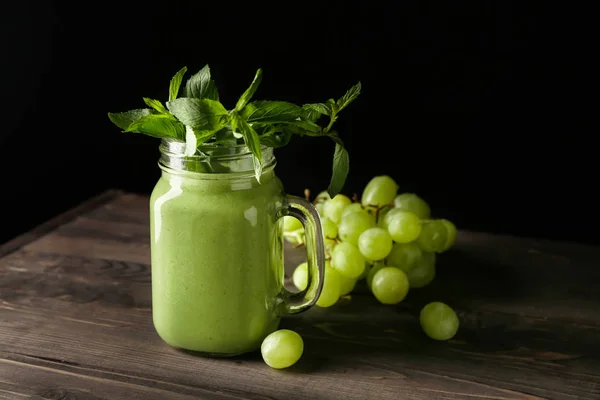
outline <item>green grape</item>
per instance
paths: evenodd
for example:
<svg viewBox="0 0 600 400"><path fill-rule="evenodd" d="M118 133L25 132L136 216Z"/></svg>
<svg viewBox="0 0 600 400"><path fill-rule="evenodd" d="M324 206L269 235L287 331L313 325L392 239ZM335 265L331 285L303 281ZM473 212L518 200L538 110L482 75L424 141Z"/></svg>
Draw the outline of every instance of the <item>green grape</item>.
<svg viewBox="0 0 600 400"><path fill-rule="evenodd" d="M448 230L446 225L439 219L434 219L432 220L426 220L422 221L422 227L421 232L416 242L425 250L429 252L443 252L448 240Z"/></svg>
<svg viewBox="0 0 600 400"><path fill-rule="evenodd" d="M313 202L320 216L323 217L324 215L324 209L325 205L331 198L328 193L327 191L321 191L317 196Z"/></svg>
<svg viewBox="0 0 600 400"><path fill-rule="evenodd" d="M331 219L334 223L338 224L340 221L342 212L345 207L351 204L351 200L346 196L342 194L338 194L332 199L326 202L323 209L323 216Z"/></svg>
<svg viewBox="0 0 600 400"><path fill-rule="evenodd" d="M456 240L457 233L457 229L455 225L450 221L445 219L441 219L442 222L445 226L447 230L447 237L446 242L444 246L443 251L445 251L451 248L454 244Z"/></svg>
<svg viewBox="0 0 600 400"><path fill-rule="evenodd" d="M296 267L293 273L292 277L292 281L296 288L301 291L306 289L308 282L308 262L303 262Z"/></svg>
<svg viewBox="0 0 600 400"><path fill-rule="evenodd" d="M354 202L344 208L341 215L341 218L343 218L347 215L354 212L366 212L366 211L362 206L360 203Z"/></svg>
<svg viewBox="0 0 600 400"><path fill-rule="evenodd" d="M365 268L365 259L357 247L349 243L344 242L340 242L333 249L331 257L331 263L332 267L347 278L356 279L362 274Z"/></svg>
<svg viewBox="0 0 600 400"><path fill-rule="evenodd" d="M289 232L284 232L284 238L289 242L293 244L301 244L305 242L305 233L303 228L298 230Z"/></svg>
<svg viewBox="0 0 600 400"><path fill-rule="evenodd" d="M413 193L402 193L397 196L394 200L394 206L397 208L412 212L417 215L421 219L426 219L430 218L431 212L429 205L420 197Z"/></svg>
<svg viewBox="0 0 600 400"><path fill-rule="evenodd" d="M402 270L407 273L414 268L417 263L423 256L423 251L416 243L413 242L409 243L395 243L390 253L386 259L386 264L390 266L394 266Z"/></svg>
<svg viewBox="0 0 600 400"><path fill-rule="evenodd" d="M375 226L375 220L374 216L364 211L359 211L348 214L341 219L338 228L338 234L341 241L350 243L357 246L359 236L366 230Z"/></svg>
<svg viewBox="0 0 600 400"><path fill-rule="evenodd" d="M362 274L356 279L359 280L366 279L369 273L373 266L368 260L365 260L365 267Z"/></svg>
<svg viewBox="0 0 600 400"><path fill-rule="evenodd" d="M327 191L328 190L324 190L319 193L315 199L317 201L327 201L332 199Z"/></svg>
<svg viewBox="0 0 600 400"><path fill-rule="evenodd" d="M326 217L325 217L321 219L322 230L324 235L324 238L335 239L338 235L338 227L333 221Z"/></svg>
<svg viewBox="0 0 600 400"><path fill-rule="evenodd" d="M423 252L422 257L417 261L412 269L407 272L411 288L421 288L427 285L434 279L436 274L435 263L436 258L435 253L427 252Z"/></svg>
<svg viewBox="0 0 600 400"><path fill-rule="evenodd" d="M384 267L375 273L372 279L371 286L371 290L378 301L384 304L398 304L405 298L409 290L409 281L407 275L400 269L393 267Z"/></svg>
<svg viewBox="0 0 600 400"><path fill-rule="evenodd" d="M369 289L371 289L372 281L374 276L379 270L383 268L388 267L383 261L376 261L372 266L369 270L369 271L366 278L367 285Z"/></svg>
<svg viewBox="0 0 600 400"><path fill-rule="evenodd" d="M315 207L317 211L321 217L324 217L324 210L326 202L319 202L315 204Z"/></svg>
<svg viewBox="0 0 600 400"><path fill-rule="evenodd" d="M398 243L408 243L417 239L421 232L421 221L417 215L409 211L399 210L399 212L390 217L387 224L387 230L394 241Z"/></svg>
<svg viewBox="0 0 600 400"><path fill-rule="evenodd" d="M323 287L320 295L315 304L320 307L325 308L332 306L337 302L340 296L341 292L341 281L339 273L333 268L329 265L325 264L325 274Z"/></svg>
<svg viewBox="0 0 600 400"><path fill-rule="evenodd" d="M378 210L376 210L370 209L370 211L376 218L377 225L385 229L387 229L387 225L384 226L385 222L386 214L387 216L390 211L394 210L394 206L386 206Z"/></svg>
<svg viewBox="0 0 600 400"><path fill-rule="evenodd" d="M304 348L304 344L300 335L292 330L280 329L268 335L263 341L261 347L261 354L266 364L272 368L277 369L287 368L295 364L302 356Z"/></svg>
<svg viewBox="0 0 600 400"><path fill-rule="evenodd" d="M340 296L344 296L352 292L354 289L356 285L357 281L357 279L347 278L340 274L338 274L340 279L341 284L340 285Z"/></svg>
<svg viewBox="0 0 600 400"><path fill-rule="evenodd" d="M330 256L333 250L337 243L338 243L336 239L331 239L325 238L324 241L324 245L326 254Z"/></svg>
<svg viewBox="0 0 600 400"><path fill-rule="evenodd" d="M382 215L380 214L378 221L378 226L386 230L387 230L389 222L390 219L397 214L402 212L402 210L400 209L395 208L391 207L393 208L385 208L388 210Z"/></svg>
<svg viewBox="0 0 600 400"><path fill-rule="evenodd" d="M459 320L454 310L447 305L441 302L432 302L423 307L420 313L420 323L422 328L426 335L433 339L443 341L450 339L457 333L459 326Z"/></svg>
<svg viewBox="0 0 600 400"><path fill-rule="evenodd" d="M366 230L359 236L358 245L360 252L366 259L376 261L384 259L391 251L393 245L393 241L389 233L385 230L379 227L374 227Z"/></svg>
<svg viewBox="0 0 600 400"><path fill-rule="evenodd" d="M299 220L294 217L287 215L283 217L283 231L286 232L290 232L295 231L300 229L304 229L302 224Z"/></svg>
<svg viewBox="0 0 600 400"><path fill-rule="evenodd" d="M390 177L386 175L381 175L373 178L368 182L363 191L361 199L361 202L364 207L381 207L388 204L392 204L396 195L398 188L397 183Z"/></svg>

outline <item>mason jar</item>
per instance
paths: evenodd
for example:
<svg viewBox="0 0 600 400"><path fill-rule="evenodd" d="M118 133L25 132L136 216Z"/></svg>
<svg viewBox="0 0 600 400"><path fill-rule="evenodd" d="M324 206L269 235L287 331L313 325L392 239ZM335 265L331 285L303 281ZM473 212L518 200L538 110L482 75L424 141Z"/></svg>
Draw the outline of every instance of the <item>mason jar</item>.
<svg viewBox="0 0 600 400"><path fill-rule="evenodd" d="M287 195L275 172L276 161L271 147L263 147L263 168L259 183L255 176L252 155L246 146L222 147L215 145L201 146L193 156L184 155L185 143L165 139L161 141L159 164L161 175L151 194L150 202L152 299L153 324L159 336L171 346L215 356L231 356L258 349L266 336L277 329L282 316L303 311L313 306L321 291L324 277L324 254L323 237L318 213L310 202L299 197ZM304 224L309 277L309 285L304 291L293 293L284 288L284 246L281 217L288 215L296 218Z"/></svg>

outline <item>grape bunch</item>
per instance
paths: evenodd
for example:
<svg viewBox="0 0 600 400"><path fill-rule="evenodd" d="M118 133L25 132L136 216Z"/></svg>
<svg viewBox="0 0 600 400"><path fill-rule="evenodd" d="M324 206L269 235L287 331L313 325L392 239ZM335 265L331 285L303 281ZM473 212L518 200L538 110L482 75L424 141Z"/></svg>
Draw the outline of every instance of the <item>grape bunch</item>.
<svg viewBox="0 0 600 400"><path fill-rule="evenodd" d="M450 221L442 218L432 218L429 204L415 193L398 193L399 186L389 175L374 176L364 188L360 201L355 195L353 199L341 193L332 198L325 192L321 192L313 201L321 219L326 250L325 278L322 292L316 302L319 307L331 307L342 297L350 294L360 280L364 280L371 293L382 304L391 305L401 303L411 291L428 285L436 277L436 257L451 248L455 243L457 232L456 226ZM457 333L459 322L455 312L448 306L439 302L431 302L423 308L420 315L420 323L427 336L437 340L448 340ZM283 229L286 240L297 245L304 244L304 234L302 224L292 217L284 217ZM294 285L300 290L306 289L308 281L308 267L305 261L295 268L292 278ZM314 296L313 292L306 296Z"/></svg>

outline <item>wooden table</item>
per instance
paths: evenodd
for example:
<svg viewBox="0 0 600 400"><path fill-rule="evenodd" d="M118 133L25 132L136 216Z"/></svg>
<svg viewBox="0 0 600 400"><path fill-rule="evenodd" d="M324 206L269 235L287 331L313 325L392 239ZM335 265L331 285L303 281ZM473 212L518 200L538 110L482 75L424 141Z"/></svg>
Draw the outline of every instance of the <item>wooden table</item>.
<svg viewBox="0 0 600 400"><path fill-rule="evenodd" d="M299 331L305 341L305 352L300 362L288 370L271 370L257 353L231 359L204 359L171 348L160 340L152 327L149 255L148 198L111 190L0 247L0 398L12 399L372 399L600 399L600 248L461 231L454 249L438 257L438 275L430 286L413 292L398 306L381 306L361 285L350 298L329 309L316 308L284 319L281 326ZM425 303L436 300L446 302L456 309L462 322L458 335L448 343L429 340L418 327L418 312ZM288 249L287 276L303 254Z"/></svg>

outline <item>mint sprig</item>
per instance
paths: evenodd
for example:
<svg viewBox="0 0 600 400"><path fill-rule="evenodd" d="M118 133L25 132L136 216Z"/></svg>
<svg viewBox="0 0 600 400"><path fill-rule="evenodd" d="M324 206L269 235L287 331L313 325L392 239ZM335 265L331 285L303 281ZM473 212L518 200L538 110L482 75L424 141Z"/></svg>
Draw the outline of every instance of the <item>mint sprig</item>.
<svg viewBox="0 0 600 400"><path fill-rule="evenodd" d="M335 144L331 180L327 191L332 197L342 191L349 169L349 156L343 142L333 127L339 116L340 111L344 109L358 97L361 91L361 82L351 88L341 97L336 100L330 99L325 102L300 105L282 101L253 100L262 80L262 69L258 69L250 85L239 98L234 108L229 110L220 102L216 83L212 80L209 66L205 65L202 69L187 80L185 87L181 90L183 79L187 71L187 67L182 68L172 77L169 87L169 98L165 105L158 100L144 97L143 100L149 108L131 110L126 112L108 114L110 120L124 132L142 133L157 138L168 138L186 142L186 155L193 155L199 146L205 143L218 143L224 146L232 146L243 142L252 153L256 179L260 182L263 167L262 146L277 148L287 145L293 135L306 136L322 136L330 138ZM328 116L327 124L323 126L317 123Z"/></svg>

